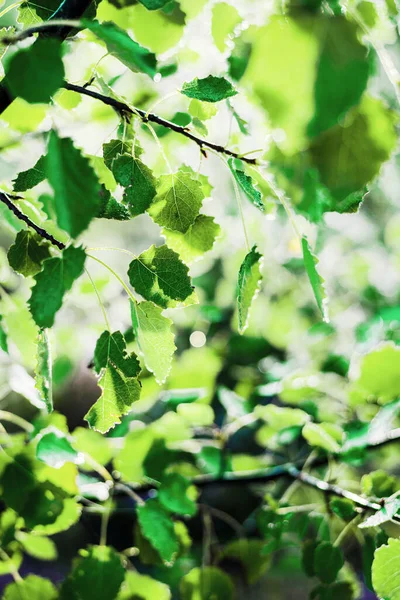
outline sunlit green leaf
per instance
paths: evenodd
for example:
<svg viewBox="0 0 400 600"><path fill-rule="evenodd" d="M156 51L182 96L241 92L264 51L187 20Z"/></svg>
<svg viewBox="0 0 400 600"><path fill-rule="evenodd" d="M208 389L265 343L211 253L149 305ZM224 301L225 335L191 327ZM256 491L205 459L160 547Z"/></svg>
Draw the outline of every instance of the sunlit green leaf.
<svg viewBox="0 0 400 600"><path fill-rule="evenodd" d="M181 89L181 93L191 98L207 102L218 102L220 101L236 95L237 92L229 81L222 77L209 76L202 79L197 78L188 83L184 83Z"/></svg>
<svg viewBox="0 0 400 600"><path fill-rule="evenodd" d="M259 291L262 277L261 270L263 258L261 254L257 251L257 247L255 245L246 256L239 270L237 292L237 301L239 325L239 332L243 333L246 329L248 325L249 314L252 303Z"/></svg>
<svg viewBox="0 0 400 600"><path fill-rule="evenodd" d="M306 237L302 237L302 246L304 265L313 291L318 307L320 310L323 317L324 321L329 321L327 305L327 298L324 284L324 280L319 274L317 270L318 260L316 256L311 251Z"/></svg>
<svg viewBox="0 0 400 600"><path fill-rule="evenodd" d="M389 539L387 545L383 545L376 550L372 567L372 581L375 592L380 597L389 600L399 600L400 596L400 573L399 569L400 559L400 539Z"/></svg>
<svg viewBox="0 0 400 600"><path fill-rule="evenodd" d="M158 552L165 563L172 563L179 549L178 541L174 530L173 523L168 514L156 499L150 499L144 505L137 508L137 512L138 520L142 534Z"/></svg>

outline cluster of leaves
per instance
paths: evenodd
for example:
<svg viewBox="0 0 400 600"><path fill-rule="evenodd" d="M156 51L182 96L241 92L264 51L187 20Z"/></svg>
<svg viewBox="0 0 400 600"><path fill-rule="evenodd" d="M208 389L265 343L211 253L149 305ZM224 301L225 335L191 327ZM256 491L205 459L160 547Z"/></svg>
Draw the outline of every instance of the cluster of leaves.
<svg viewBox="0 0 400 600"><path fill-rule="evenodd" d="M355 284L348 290L332 264L331 322L317 252L329 245L329 223L368 215L367 191L379 198L379 174L397 148L398 76L387 47L397 41L398 13L395 2L288 0L270 14L259 0L256 21L245 1L238 7L226 2L151 0L103 0L97 6L73 2L33 4L29 0L0 13L4 18L16 10L16 22L6 23L0 41L5 50L0 95L5 176L1 176L0 214L8 251L0 256L0 345L5 365L1 393L11 410L0 410L0 491L0 574L15 578L4 589L4 600L171 598L229 600L241 584L252 585L269 571L282 577L285 556L294 575L308 579L311 599L360 598L365 586L387 600L400 598L399 488L392 443L399 439L400 298L370 285L362 254L353 266ZM55 562L68 532L77 531L84 519L93 517L98 539L86 539L60 584L23 571L28 558ZM75 369L85 361L97 386L77 425L63 402ZM194 41L196 28L207 18L215 52L223 71L197 69L193 49L178 49L182 35ZM371 199L376 244L398 252L396 224L382 236ZM350 335L339 316L357 302L363 315ZM125 268L98 258L99 250L113 250L130 257ZM126 517L127 538L110 542L113 524ZM155 105L174 97L177 103L165 118L154 113ZM211 141L228 118L229 144ZM26 419L21 417L18 402L22 396L35 408ZM277 227L274 244L268 242L264 222ZM353 540L362 543L362 561L353 558ZM122 248L109 247L104 240L123 238ZM278 248L293 233L282 261ZM262 154L253 159L255 139L262 143ZM208 171L215 154L219 160L215 173ZM92 266L102 269L103 276L89 274ZM161 98L157 86L174 93ZM348 254L348 239L339 249Z"/></svg>

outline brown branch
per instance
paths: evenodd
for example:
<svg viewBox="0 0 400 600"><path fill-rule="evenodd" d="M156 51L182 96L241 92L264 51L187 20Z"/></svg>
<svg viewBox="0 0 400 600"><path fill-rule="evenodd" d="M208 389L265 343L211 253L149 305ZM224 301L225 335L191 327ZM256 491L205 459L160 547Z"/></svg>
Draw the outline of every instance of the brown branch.
<svg viewBox="0 0 400 600"><path fill-rule="evenodd" d="M155 123L184 136L197 144L204 155L205 149L209 149L221 154L242 160L242 161L252 165L257 165L257 159L243 156L236 152L232 151L221 145L203 139L193 134L187 127L183 127L159 116L153 113L148 113L144 110L137 108L132 108L125 103L91 90L86 87L65 82L63 86L67 90L82 94L98 100L115 109L121 115L136 115L140 117L144 123L149 122Z"/></svg>
<svg viewBox="0 0 400 600"><path fill-rule="evenodd" d="M18 219L24 222L44 239L50 242L61 250L65 249L66 245L55 238L52 235L29 219L29 217L22 212L12 201L9 196L5 193L0 191L0 201L4 203L13 213Z"/></svg>

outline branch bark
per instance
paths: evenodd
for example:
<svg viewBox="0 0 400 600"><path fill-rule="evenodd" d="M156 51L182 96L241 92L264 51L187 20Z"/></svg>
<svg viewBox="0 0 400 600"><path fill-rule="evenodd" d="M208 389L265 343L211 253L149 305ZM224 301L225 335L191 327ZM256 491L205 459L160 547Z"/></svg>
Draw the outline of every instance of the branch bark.
<svg viewBox="0 0 400 600"><path fill-rule="evenodd" d="M57 247L61 250L65 249L66 245L55 238L52 235L29 219L12 201L10 197L4 192L0 192L0 201L6 205L13 213L17 218L24 222L44 239L48 241Z"/></svg>
<svg viewBox="0 0 400 600"><path fill-rule="evenodd" d="M239 159L246 163L253 165L257 165L257 159L246 157L223 146L201 138L192 133L188 128L180 126L153 113L148 113L144 110L135 107L131 107L124 103L115 99L89 89L85 87L65 82L63 86L66 89L96 99L113 108L121 115L135 115L141 118L144 123L151 122L160 125L186 137L197 144L204 155L207 148L221 154L231 157Z"/></svg>

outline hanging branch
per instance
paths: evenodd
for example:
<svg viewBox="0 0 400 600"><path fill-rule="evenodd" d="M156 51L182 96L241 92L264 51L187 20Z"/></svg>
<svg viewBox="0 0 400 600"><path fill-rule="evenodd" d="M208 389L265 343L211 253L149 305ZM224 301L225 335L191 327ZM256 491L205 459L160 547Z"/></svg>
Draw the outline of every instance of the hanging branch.
<svg viewBox="0 0 400 600"><path fill-rule="evenodd" d="M14 204L10 198L6 193L0 191L0 201L4 203L13 213L17 218L24 222L38 234L44 239L56 246L61 250L65 249L66 245L55 238L49 233L41 227L37 225Z"/></svg>

